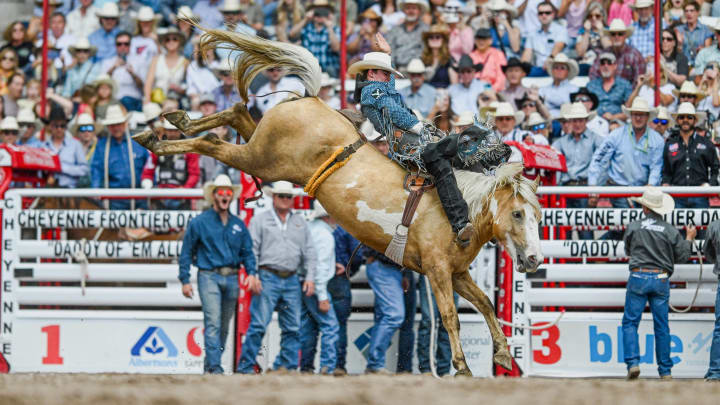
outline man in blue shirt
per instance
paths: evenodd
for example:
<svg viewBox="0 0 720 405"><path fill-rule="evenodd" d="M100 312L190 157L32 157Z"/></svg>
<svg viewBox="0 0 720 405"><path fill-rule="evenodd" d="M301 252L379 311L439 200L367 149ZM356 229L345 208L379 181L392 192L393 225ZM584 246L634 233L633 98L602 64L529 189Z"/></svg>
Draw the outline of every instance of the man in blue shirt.
<svg viewBox="0 0 720 405"><path fill-rule="evenodd" d="M95 56L95 61L98 62L114 57L116 54L115 39L120 30L118 26L119 18L119 11L116 3L106 3L101 10L97 12L101 27L89 35L88 41L97 48L97 52Z"/></svg>
<svg viewBox="0 0 720 405"><path fill-rule="evenodd" d="M62 108L56 107L51 110L48 118L50 138L42 146L58 155L61 165L61 171L55 174L55 186L65 188L75 188L79 179L89 173L89 169L82 145L67 132L67 118Z"/></svg>
<svg viewBox="0 0 720 405"><path fill-rule="evenodd" d="M425 83L425 74L426 68L422 61L416 58L411 60L407 67L407 71L410 79L410 85L399 90L399 92L402 96L405 103L410 109L419 111L423 117L427 117L433 106L436 102L436 92L435 88Z"/></svg>
<svg viewBox="0 0 720 405"><path fill-rule="evenodd" d="M617 73L617 58L612 52L605 52L599 56L599 66L600 77L590 81L587 86L588 91L593 94L598 98L597 114L609 121L618 120L624 120L627 118L622 109L623 104L629 99L633 89L631 83L621 77Z"/></svg>
<svg viewBox="0 0 720 405"><path fill-rule="evenodd" d="M522 57L522 61L534 64L529 76L546 76L547 72L543 68L547 59L556 55L561 52L569 41L567 29L558 23L554 21L556 12L553 4L548 1L543 1L537 5L537 13L541 26L539 29L527 37L526 47L523 52Z"/></svg>
<svg viewBox="0 0 720 405"><path fill-rule="evenodd" d="M190 280L190 264L198 268L197 279L198 291L202 305L204 324L204 344L205 348L204 373L223 374L221 360L228 334L230 321L235 313L239 289L237 272L240 265L244 265L248 273L254 273L256 266L251 237L242 220L228 211L229 203L240 194L241 187L232 185L231 180L225 175L219 175L214 182L204 187L204 196L206 201L212 204L212 208L191 220L184 236L181 254L179 260L179 279L182 284L182 292L185 297L192 298L193 290Z"/></svg>

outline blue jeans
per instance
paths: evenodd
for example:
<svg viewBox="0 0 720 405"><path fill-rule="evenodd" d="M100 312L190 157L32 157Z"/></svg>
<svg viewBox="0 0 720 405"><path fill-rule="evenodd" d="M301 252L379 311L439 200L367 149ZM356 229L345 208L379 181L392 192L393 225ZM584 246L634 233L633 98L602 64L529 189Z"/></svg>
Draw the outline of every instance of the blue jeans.
<svg viewBox="0 0 720 405"><path fill-rule="evenodd" d="M628 280L624 313L622 321L624 360L628 368L639 365L639 347L637 330L646 304L648 300L653 319L655 342L655 349L658 366L659 376L670 375L673 364L670 358L670 345L671 341L668 320L669 302L669 278L664 274L636 272L631 272Z"/></svg>
<svg viewBox="0 0 720 405"><path fill-rule="evenodd" d="M319 331L322 335L321 342L320 367L326 367L328 372L334 371L337 362L336 351L336 347L339 329L337 319L332 305L327 313L319 312L317 295L307 296L302 293L302 310L300 335L301 347L301 361L300 365L302 371L314 371L314 361L317 343L317 336Z"/></svg>
<svg viewBox="0 0 720 405"><path fill-rule="evenodd" d="M142 111L142 100L140 99L127 96L123 97L119 100L121 104L125 107L127 111Z"/></svg>
<svg viewBox="0 0 720 405"><path fill-rule="evenodd" d="M382 263L376 260L366 266L366 270L369 283L374 293L374 318L375 322L371 332L371 337L368 357L367 368L371 370L377 370L385 367L386 352L390 345L394 333L401 325L405 317L405 312L402 285L402 273L397 266Z"/></svg>
<svg viewBox="0 0 720 405"><path fill-rule="evenodd" d="M588 207L588 198L566 198L566 208L580 208L584 209ZM588 230L578 231L579 239L582 240L593 240L593 232Z"/></svg>
<svg viewBox="0 0 720 405"><path fill-rule="evenodd" d="M404 293L405 319L400 327L398 347L398 359L396 373L405 372L412 373L412 368L413 352L415 340L414 327L414 323L416 311L416 290L414 273L408 270L404 272L403 277L409 279L409 284L408 291Z"/></svg>
<svg viewBox="0 0 720 405"><path fill-rule="evenodd" d="M238 366L237 373L253 374L257 354L261 346L263 337L267 327L272 318L273 311L277 308L281 333L280 352L276 358L273 367L274 369L283 368L294 370L298 368L298 353L300 349L299 331L300 327L301 301L301 289L297 274L287 278L281 278L271 273L260 270L259 275L262 285L262 292L258 295L253 295L250 308L251 320L243 345L242 354Z"/></svg>
<svg viewBox="0 0 720 405"><path fill-rule="evenodd" d="M338 323L339 329L336 347L337 360L336 367L345 370L347 350L347 323L351 313L352 307L351 288L351 284L348 278L344 275L336 275L328 283L328 290Z"/></svg>
<svg viewBox="0 0 720 405"><path fill-rule="evenodd" d="M430 312L430 306L427 297L427 288L431 288L426 277L421 275L419 278L419 292L421 315L421 319L418 330L418 335L417 354L419 366L419 372L424 373L431 372L429 352L430 348L431 325ZM437 330L436 355L436 369L438 376L449 374L452 356L448 333L443 324L434 296L431 289L432 304ZM454 294L454 301L457 308L459 298L457 294Z"/></svg>
<svg viewBox="0 0 720 405"><path fill-rule="evenodd" d="M204 324L204 345L205 349L204 368L204 373L216 373L220 374L224 371L221 365L221 359L228 333L229 324L236 310L239 289L237 275L223 276L217 273L209 271L198 271L198 292L202 305Z"/></svg>
<svg viewBox="0 0 720 405"><path fill-rule="evenodd" d="M715 322L710 353L710 357L709 368L705 376L706 379L720 380L720 280L719 282L716 296L715 311Z"/></svg>

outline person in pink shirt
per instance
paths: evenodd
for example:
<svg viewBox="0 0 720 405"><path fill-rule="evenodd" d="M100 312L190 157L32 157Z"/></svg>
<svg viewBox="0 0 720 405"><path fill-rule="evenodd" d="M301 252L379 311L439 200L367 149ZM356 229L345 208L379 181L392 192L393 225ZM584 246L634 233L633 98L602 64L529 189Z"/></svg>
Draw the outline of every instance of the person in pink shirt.
<svg viewBox="0 0 720 405"><path fill-rule="evenodd" d="M502 69L507 63L506 57L501 50L491 47L492 37L490 29L486 28L479 28L475 35L475 48L469 55L474 64L483 64L483 69L477 75L478 79L488 82L497 93L505 89L506 79Z"/></svg>
<svg viewBox="0 0 720 405"><path fill-rule="evenodd" d="M446 23L449 29L449 50L453 60L458 61L463 54L469 54L473 49L473 29L465 24L463 21L464 17L459 11L451 11L442 14L444 22ZM449 0L445 5L445 7L452 6L456 3L458 8L463 5L456 0Z"/></svg>
<svg viewBox="0 0 720 405"><path fill-rule="evenodd" d="M624 22L626 26L630 26L633 20L632 10L630 7L631 4L634 4L635 0L611 0L611 3L609 7L608 14L607 24L610 24L611 21L615 19L620 19Z"/></svg>

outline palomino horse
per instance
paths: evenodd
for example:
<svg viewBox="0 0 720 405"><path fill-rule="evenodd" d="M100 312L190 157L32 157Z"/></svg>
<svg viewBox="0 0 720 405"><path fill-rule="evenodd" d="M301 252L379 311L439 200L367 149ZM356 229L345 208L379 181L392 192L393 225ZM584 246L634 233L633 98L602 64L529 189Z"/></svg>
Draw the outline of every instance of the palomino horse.
<svg viewBox="0 0 720 405"><path fill-rule="evenodd" d="M254 76L263 69L279 65L302 79L310 96L282 103L269 110L256 127L242 103L213 116L191 122L183 112L170 113L167 117L189 136L220 125L232 125L248 143L244 145L228 144L211 133L203 137L174 141L160 140L149 130L134 137L136 141L158 155L194 152L211 156L233 167L268 181L286 180L302 186L308 182L316 171L335 151L358 140L357 131L351 123L316 97L320 81L320 69L315 58L301 47L223 31L209 30L201 39L202 48L221 46L243 51L237 59L234 73L241 96L247 100L247 87ZM521 164L509 164L498 168L494 177L466 171L456 172L459 187L469 204L471 218L477 231L469 246L460 249L454 242L454 235L435 191L430 191L421 201L413 218L402 265L428 277L451 342L454 366L460 375L471 375L460 344L458 315L453 302L453 289L470 302L485 316L493 339L495 363L510 369L512 359L490 301L474 283L468 271L470 264L484 244L495 237L511 253L516 269L534 272L543 259L539 247L538 225L540 209L535 193L537 184L523 177ZM408 194L402 186L406 171L370 146L364 144L343 166L327 177L316 192L316 197L341 226L366 245L384 253L399 223Z"/></svg>

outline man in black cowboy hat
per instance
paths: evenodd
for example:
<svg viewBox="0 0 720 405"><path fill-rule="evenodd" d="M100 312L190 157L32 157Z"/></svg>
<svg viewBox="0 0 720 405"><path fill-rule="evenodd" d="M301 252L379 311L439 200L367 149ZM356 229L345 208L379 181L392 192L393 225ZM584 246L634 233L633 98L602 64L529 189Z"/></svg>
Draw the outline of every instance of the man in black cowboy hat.
<svg viewBox="0 0 720 405"><path fill-rule="evenodd" d="M44 142L43 147L58 155L61 165L61 172L54 175L55 179L55 186L66 188L75 188L80 178L88 175L90 171L88 163L85 157L84 150L80 142L70 135L67 130L67 124L68 120L62 108L56 107L51 109L49 116L47 120L50 138Z"/></svg>
<svg viewBox="0 0 720 405"><path fill-rule="evenodd" d="M582 87L576 92L570 94L571 103L579 102L584 105L588 112L593 112L597 109L599 101L597 96L588 90L587 87ZM603 136L610 133L609 124L607 120L596 113L593 118L588 120L587 124L587 128L597 134Z"/></svg>
<svg viewBox="0 0 720 405"><path fill-rule="evenodd" d="M474 64L470 56L466 54L461 56L458 63L454 68L458 73L458 83L452 85L447 89L450 97L452 111L457 113L465 111L477 111L477 100L481 93L492 88L490 84L476 78L477 72L483 68L482 64Z"/></svg>
<svg viewBox="0 0 720 405"><path fill-rule="evenodd" d="M531 69L531 65L528 63L520 61L518 58L514 57L509 59L508 63L501 68L506 77L506 88L499 93L507 100L513 100L521 98L530 90L522 84L522 79L528 75Z"/></svg>

